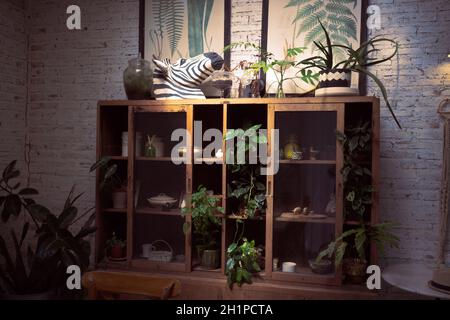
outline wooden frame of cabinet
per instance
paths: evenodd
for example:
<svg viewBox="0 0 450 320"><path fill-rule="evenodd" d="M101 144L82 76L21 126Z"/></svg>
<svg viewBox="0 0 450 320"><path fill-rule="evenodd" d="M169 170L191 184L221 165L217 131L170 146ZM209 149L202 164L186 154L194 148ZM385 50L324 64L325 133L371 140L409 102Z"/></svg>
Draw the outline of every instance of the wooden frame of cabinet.
<svg viewBox="0 0 450 320"><path fill-rule="evenodd" d="M378 222L379 170L379 99L371 97L328 97L324 98L248 99L208 99L204 100L138 101L117 100L113 101L99 101L97 117L97 158L108 155L112 160L126 165L128 207L124 210L104 208L98 189L100 178L97 173L96 206L97 210L96 223L99 229L96 235L95 255L97 264L104 261L104 244L110 230L108 219L112 216L120 216L110 219L118 219L116 223L121 225L125 222L124 234L127 240L127 256L124 262L106 262L106 267L153 272L166 272L218 279L224 279L227 242L227 222L231 219L226 215L222 216L221 237L221 268L215 272L200 270L192 267L192 234L185 235L185 261L181 263L160 263L135 259L133 255L133 223L136 213L134 205L134 177L136 160L150 162L171 161L169 157L157 159L135 159L135 115L141 113L150 113L154 112L165 113L182 112L186 117L185 127L192 136L187 147L193 157L194 110L205 108L217 108L217 114L221 114L221 129L224 136L229 125L230 107L235 113L247 107L264 110L266 115L267 129L275 128L275 114L279 112L312 112L331 111L336 113L336 129L342 131L346 128L346 123L352 121L352 115L359 115L372 122L372 150L370 166L372 173L372 184L376 190L373 194L373 202L368 223ZM269 283L286 283L297 284L306 283L326 285L339 285L343 282L340 268L331 276L327 277L312 275L290 274L272 271L273 217L273 200L274 176L268 176L266 181L267 191L267 210L265 220L265 267L261 281ZM336 141L336 159L331 161L321 160L312 161L308 160L298 161L298 165L306 164L313 165L334 165L336 169L336 203L335 236L340 235L346 226L351 226L356 222L344 220L343 209L343 191L342 178L339 171L343 164L343 156L341 147ZM223 208L227 207L227 166L222 158L215 164L221 178L219 195ZM202 170L194 164L186 164L186 177L185 190L188 195L193 192L193 176L195 170ZM133 157L123 157L119 155L120 133L128 130L128 154ZM376 249L373 243L370 248L370 264L376 263ZM186 221L190 222L190 217L186 216ZM225 141L222 148L225 150Z"/></svg>

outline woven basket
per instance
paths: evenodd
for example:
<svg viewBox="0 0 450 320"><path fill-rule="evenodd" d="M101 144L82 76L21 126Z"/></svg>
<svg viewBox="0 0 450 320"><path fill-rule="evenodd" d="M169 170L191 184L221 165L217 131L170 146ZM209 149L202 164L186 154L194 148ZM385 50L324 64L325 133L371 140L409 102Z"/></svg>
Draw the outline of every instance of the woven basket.
<svg viewBox="0 0 450 320"><path fill-rule="evenodd" d="M151 250L149 254L148 260L152 261L163 262L170 262L173 258L173 250L171 246L166 241L162 240L156 240L151 243ZM165 246L171 251L162 250L158 250L155 244L160 243L167 245Z"/></svg>

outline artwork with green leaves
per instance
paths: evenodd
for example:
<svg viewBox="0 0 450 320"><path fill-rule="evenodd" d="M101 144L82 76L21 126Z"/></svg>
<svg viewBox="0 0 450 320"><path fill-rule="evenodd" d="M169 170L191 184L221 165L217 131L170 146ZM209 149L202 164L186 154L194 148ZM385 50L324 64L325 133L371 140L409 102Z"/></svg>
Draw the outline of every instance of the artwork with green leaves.
<svg viewBox="0 0 450 320"><path fill-rule="evenodd" d="M265 6L268 10L267 33L267 51L271 52L278 57L301 60L318 55L317 49L314 43L325 43L325 35L318 20L320 20L328 32L333 44L351 46L355 48L359 47L361 30L362 0L265 0ZM292 77L293 81L285 81L283 91L288 94L302 93L311 90L314 86L300 80L295 74L300 70L293 66L286 72L286 77ZM277 81L275 71L267 72L267 92L275 94L276 86L271 84ZM334 47L336 62L343 61L345 52L342 48ZM289 58L288 51L292 48L305 48L299 56ZM352 87L358 87L358 74L352 76Z"/></svg>
<svg viewBox="0 0 450 320"><path fill-rule="evenodd" d="M144 33L142 34L144 45L144 58L150 62L154 54L159 59L169 58L174 62L180 58L186 58L193 57L201 53L213 51L220 53L224 47L225 29L225 3L229 0L145 0L143 9L144 27Z"/></svg>

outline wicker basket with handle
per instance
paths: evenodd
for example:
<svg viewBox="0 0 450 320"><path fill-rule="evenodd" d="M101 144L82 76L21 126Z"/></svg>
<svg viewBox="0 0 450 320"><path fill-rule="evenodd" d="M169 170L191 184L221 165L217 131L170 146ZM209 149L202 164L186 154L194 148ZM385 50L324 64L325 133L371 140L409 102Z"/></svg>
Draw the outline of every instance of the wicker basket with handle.
<svg viewBox="0 0 450 320"><path fill-rule="evenodd" d="M151 249L148 258L148 260L152 261L163 262L170 262L173 258L173 250L169 243L163 240L156 240L151 243ZM163 250L158 250L156 246L154 245L158 243L166 244L164 245L171 251Z"/></svg>

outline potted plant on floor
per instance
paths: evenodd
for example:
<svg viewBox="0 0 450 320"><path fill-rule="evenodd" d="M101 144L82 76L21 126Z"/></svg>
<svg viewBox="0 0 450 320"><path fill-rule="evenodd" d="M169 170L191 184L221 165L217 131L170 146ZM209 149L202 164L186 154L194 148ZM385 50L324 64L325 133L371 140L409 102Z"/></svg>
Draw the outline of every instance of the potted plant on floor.
<svg viewBox="0 0 450 320"><path fill-rule="evenodd" d="M182 208L182 214L185 215L190 214L192 217L193 231L197 244L196 243L197 256L202 266L208 269L217 269L220 265L220 252L214 235L218 232L217 228L222 224L219 217L215 216L219 213L224 213L223 207L218 206L218 199L208 194L207 189L203 186L199 186L197 192L193 193L191 197L191 205L187 207ZM186 222L183 227L185 233L189 232L190 224Z"/></svg>
<svg viewBox="0 0 450 320"><path fill-rule="evenodd" d="M326 257L330 260L334 255L334 263L336 267L343 265L343 273L346 279L353 283L360 283L365 280L367 263L366 254L370 241L374 241L378 251L383 255L385 244L397 248L399 239L388 230L394 225L391 223L381 223L374 225L368 226L361 224L356 228L345 231L334 241L329 244L327 248L319 253L316 259L316 263L319 263L322 259Z"/></svg>
<svg viewBox="0 0 450 320"><path fill-rule="evenodd" d="M297 74L304 81L310 83L313 70L319 69L318 89L321 90L325 88L336 87L350 87L351 73L353 71L367 76L373 80L379 88L386 104L392 116L399 128L402 128L393 111L389 101L385 87L375 74L371 73L368 68L375 65L383 63L392 59L398 53L398 43L391 39L385 38L378 36L372 38L361 44L359 48L354 49L349 46L337 44L332 44L330 37L326 29L318 18L321 27L325 36L326 44L314 41L315 47L322 55L314 56L297 62L296 66L301 68ZM393 53L381 58L376 57L381 52L385 52L385 49L381 50L377 46L387 47L390 43L394 48ZM346 58L341 61L335 61L334 49L346 52ZM316 90L316 96L319 91Z"/></svg>
<svg viewBox="0 0 450 320"><path fill-rule="evenodd" d="M118 238L115 232L113 232L111 238L106 241L106 245L107 255L108 259L113 260L123 260L126 256L126 250L125 252L126 245L126 241Z"/></svg>
<svg viewBox="0 0 450 320"><path fill-rule="evenodd" d="M77 294L67 289L66 285L67 275L66 271L68 266L73 265L79 266L82 272L88 269L91 250L90 242L87 237L96 231L96 227L92 226L95 217L91 208L80 214L74 204L83 194L75 195L72 188L59 215L55 215L46 207L36 202L33 197L39 193L36 189L27 187L20 188L21 183L16 181L20 176L20 171L15 168L16 161L12 161L5 169L0 179L0 206L2 223L6 226L10 220L14 219L14 225L17 226L19 222L23 221L20 234L16 233L15 228L11 228L10 236L12 244L9 248L4 233L0 237L0 256L4 260L0 267L0 295L2 299L33 299L72 298ZM75 226L82 219L88 217L85 223L74 233ZM30 237L30 228L36 229L34 237ZM27 252L24 258L23 252Z"/></svg>
<svg viewBox="0 0 450 320"><path fill-rule="evenodd" d="M127 185L126 181L123 181L117 172L118 168L117 164L111 164L111 158L107 156L101 158L90 167L90 173L98 169L100 170L100 175L101 179L100 188L104 197L110 197L109 203L111 202L113 208L118 209L125 209L127 206ZM108 201L107 199L104 200Z"/></svg>
<svg viewBox="0 0 450 320"><path fill-rule="evenodd" d="M258 135L257 132L262 126L258 124L245 129L229 130L224 139L227 141L237 139L233 147L227 147L226 158L227 156L228 169L235 178L231 182L228 186L228 198L235 198L238 202L238 211L236 215L243 218L253 217L258 214L262 215L265 211L265 204L266 200L265 193L266 188L261 177L259 164L251 164L249 157L251 151L256 151L258 144L267 144L267 137L264 135ZM245 161L240 164L240 158Z"/></svg>

